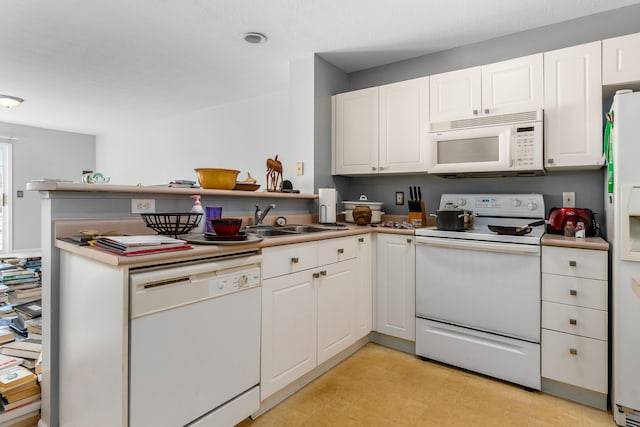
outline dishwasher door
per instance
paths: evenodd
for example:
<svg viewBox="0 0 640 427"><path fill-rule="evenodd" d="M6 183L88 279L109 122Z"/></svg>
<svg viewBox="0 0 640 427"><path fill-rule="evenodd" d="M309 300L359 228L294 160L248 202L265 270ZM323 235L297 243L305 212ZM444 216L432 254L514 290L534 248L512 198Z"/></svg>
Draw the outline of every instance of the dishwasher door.
<svg viewBox="0 0 640 427"><path fill-rule="evenodd" d="M145 273L130 280L131 292L131 312L129 346L129 426L181 426L203 417L207 418L219 413L225 405L237 412L238 400L244 404L240 420L258 409L261 305L260 266L253 265L183 275L165 271ZM251 401L247 403L247 396L256 396Z"/></svg>

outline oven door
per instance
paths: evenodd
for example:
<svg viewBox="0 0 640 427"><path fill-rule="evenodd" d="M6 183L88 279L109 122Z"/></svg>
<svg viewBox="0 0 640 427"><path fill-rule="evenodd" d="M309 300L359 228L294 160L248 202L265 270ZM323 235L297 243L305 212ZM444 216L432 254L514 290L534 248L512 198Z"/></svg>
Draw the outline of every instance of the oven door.
<svg viewBox="0 0 640 427"><path fill-rule="evenodd" d="M427 237L416 237L416 316L423 318L537 343L540 343L540 246L532 245Z"/></svg>
<svg viewBox="0 0 640 427"><path fill-rule="evenodd" d="M477 128L435 132L429 134L429 143L431 164L429 165L428 172L437 174L450 173L463 173L484 172L507 171L511 166L510 153L512 126L491 126Z"/></svg>

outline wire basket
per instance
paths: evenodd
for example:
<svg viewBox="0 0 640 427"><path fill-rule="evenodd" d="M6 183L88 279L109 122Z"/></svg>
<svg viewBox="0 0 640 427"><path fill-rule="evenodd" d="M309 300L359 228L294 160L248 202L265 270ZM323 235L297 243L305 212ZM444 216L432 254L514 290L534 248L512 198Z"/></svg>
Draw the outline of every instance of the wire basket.
<svg viewBox="0 0 640 427"><path fill-rule="evenodd" d="M160 234L175 237L189 232L199 224L203 215L202 213L142 213L141 215L147 226Z"/></svg>

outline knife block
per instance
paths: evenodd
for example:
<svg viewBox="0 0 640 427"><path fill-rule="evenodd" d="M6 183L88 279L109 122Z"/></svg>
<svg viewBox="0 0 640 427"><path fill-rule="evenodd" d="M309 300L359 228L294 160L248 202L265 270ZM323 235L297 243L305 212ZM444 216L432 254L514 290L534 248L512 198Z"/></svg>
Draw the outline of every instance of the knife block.
<svg viewBox="0 0 640 427"><path fill-rule="evenodd" d="M415 228L422 228L427 226L425 205L424 201L420 201L420 211L412 212L411 210L408 214L408 222Z"/></svg>

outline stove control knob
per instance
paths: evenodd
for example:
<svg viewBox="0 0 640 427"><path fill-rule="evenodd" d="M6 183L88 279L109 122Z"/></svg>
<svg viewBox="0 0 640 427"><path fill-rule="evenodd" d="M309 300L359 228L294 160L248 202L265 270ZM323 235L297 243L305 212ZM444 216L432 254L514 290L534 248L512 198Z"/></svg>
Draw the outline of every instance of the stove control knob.
<svg viewBox="0 0 640 427"><path fill-rule="evenodd" d="M459 199L457 202L458 206L465 206L466 204L466 200L464 199Z"/></svg>
<svg viewBox="0 0 640 427"><path fill-rule="evenodd" d="M537 209L537 203L533 202L529 202L527 205L527 209L532 210L532 211Z"/></svg>
<svg viewBox="0 0 640 427"><path fill-rule="evenodd" d="M522 205L522 201L518 199L513 199L511 205L512 203L512 207L517 208L515 207L520 207Z"/></svg>

